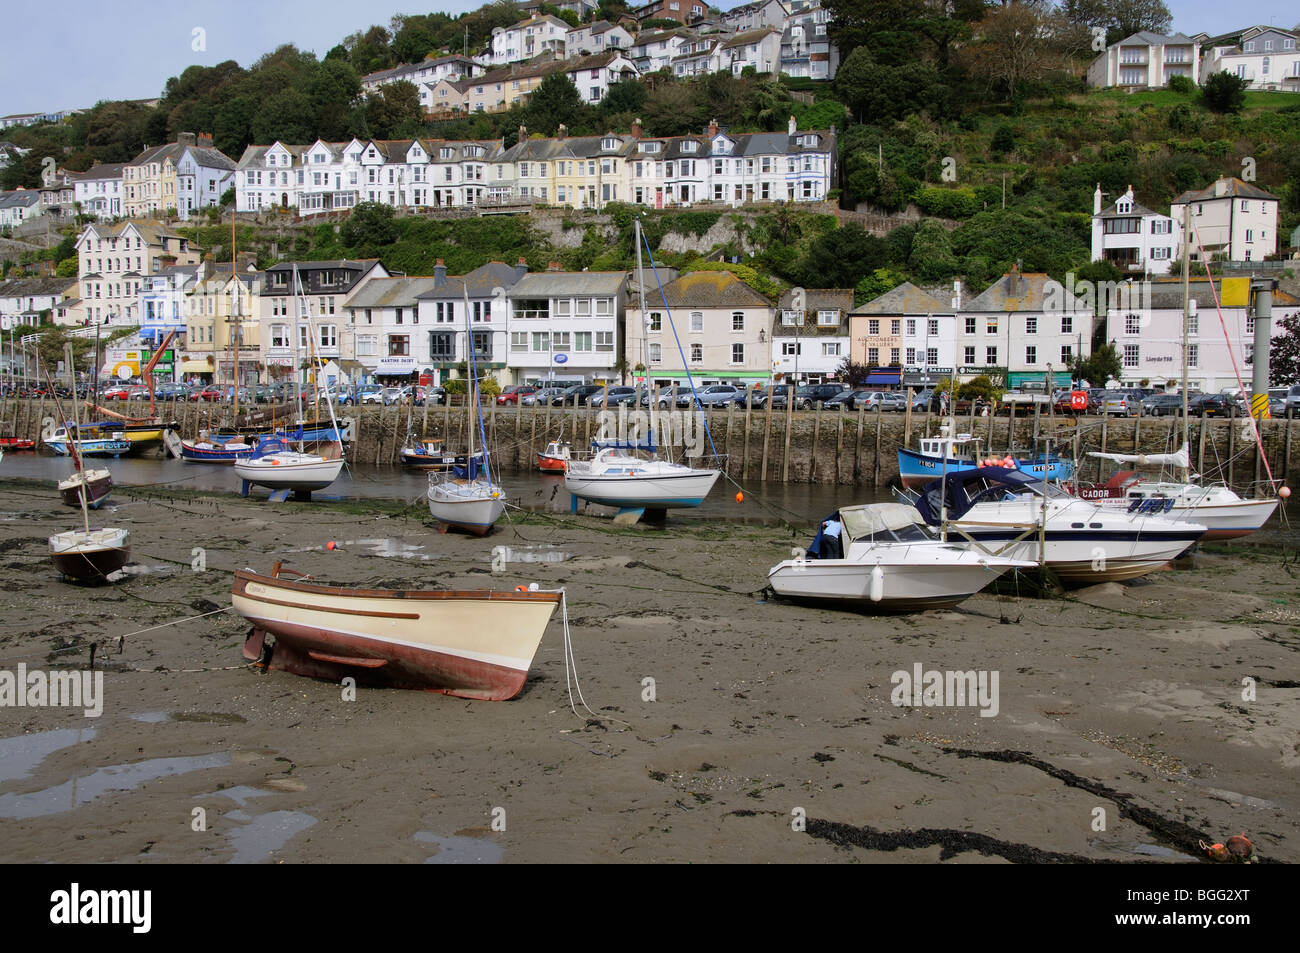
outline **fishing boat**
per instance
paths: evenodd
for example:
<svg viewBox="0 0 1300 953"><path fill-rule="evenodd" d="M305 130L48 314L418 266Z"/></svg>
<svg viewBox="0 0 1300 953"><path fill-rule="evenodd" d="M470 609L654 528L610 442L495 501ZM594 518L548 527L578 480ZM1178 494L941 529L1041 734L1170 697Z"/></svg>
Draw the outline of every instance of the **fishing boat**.
<svg viewBox="0 0 1300 953"><path fill-rule="evenodd" d="M70 453L70 446L75 447L76 453L84 457L107 457L120 458L131 450L131 443L124 437L116 434L110 437L73 439L67 427L56 428L51 437L44 441L45 445L59 455L67 457Z"/></svg>
<svg viewBox="0 0 1300 953"><path fill-rule="evenodd" d="M403 465L426 470L448 470L468 467L470 458L465 454L457 454L446 451L442 438L423 438L411 441L399 451ZM476 453L473 459L478 467L483 467L483 453Z"/></svg>
<svg viewBox="0 0 1300 953"><path fill-rule="evenodd" d="M538 469L545 473L566 473L568 463L571 458L571 448L568 442L556 440L549 443L544 450L537 453L537 459Z"/></svg>
<svg viewBox="0 0 1300 953"><path fill-rule="evenodd" d="M942 432L939 436L920 439L920 452L907 449L898 450L898 463L901 482L905 488L919 489L944 474L976 469L993 459L1000 465L1011 465L1039 480L1060 481L1068 480L1074 473L1074 462L1052 454L1018 457L1006 454L1001 457L980 456L980 439L968 434L950 435Z"/></svg>
<svg viewBox="0 0 1300 953"><path fill-rule="evenodd" d="M623 508L687 508L700 506L720 475L718 469L699 469L659 459L646 459L632 455L635 451L614 447L600 449L590 460L571 460L565 473L565 487L574 497L596 503Z"/></svg>
<svg viewBox="0 0 1300 953"><path fill-rule="evenodd" d="M80 446L84 441L69 441L68 446L80 482L71 487L83 517L83 528L52 535L47 539L53 566L63 577L85 582L101 580L125 566L130 557L129 534L125 528L92 528L89 524L91 488L109 474L107 470L86 471ZM65 344L65 363L71 376L74 366L71 344ZM59 491L66 503L69 479L59 483ZM46 376L61 416L57 393L47 370Z"/></svg>
<svg viewBox="0 0 1300 953"><path fill-rule="evenodd" d="M926 523L944 530L950 542L964 548L1013 559L1033 561L1053 571L1065 585L1078 586L1138 577L1166 565L1204 536L1206 525L1137 512L1131 513L1072 496L1056 484L1047 483L1014 469L992 466L946 474L915 495L915 505Z"/></svg>
<svg viewBox="0 0 1300 953"><path fill-rule="evenodd" d="M180 440L180 455L185 461L224 464L233 464L236 460L253 455L256 448L253 444L248 443L241 439L233 439L226 442L219 442L212 437L194 442Z"/></svg>
<svg viewBox="0 0 1300 953"><path fill-rule="evenodd" d="M1136 471L1119 470L1102 486L1077 486L1076 495L1105 507L1134 512L1160 512L1172 518L1204 524L1207 528L1205 539L1229 539L1243 537L1260 529L1273 515L1280 503L1280 499L1245 499L1225 485L1203 485L1192 481L1157 480L1149 482ZM1179 469L1190 477L1190 455L1186 444L1175 453L1133 454L1089 452L1088 456L1110 460L1118 464L1145 467L1171 467Z"/></svg>
<svg viewBox="0 0 1300 953"><path fill-rule="evenodd" d="M289 571L276 563L268 577L246 569L236 571L232 587L232 607L255 626L244 645L243 657L275 670L337 681L345 677L392 687L422 689L465 698L498 701L513 698L520 692L545 629L561 598L561 593L519 589L512 591L397 590L350 588L283 578ZM274 645L267 646L266 635L274 636Z"/></svg>
<svg viewBox="0 0 1300 953"><path fill-rule="evenodd" d="M117 421L98 421L80 425L72 430L73 435L80 439L125 439L129 444L127 455L134 455L162 443L165 426L160 423L132 423Z"/></svg>
<svg viewBox="0 0 1300 953"><path fill-rule="evenodd" d="M956 606L1010 570L1035 567L1033 562L973 552L945 542L925 523L915 507L900 503L877 503L842 508L832 516L841 526L839 547L828 546L821 529L804 556L779 563L768 574L769 585L777 595L797 601L834 604L879 613L909 612Z"/></svg>
<svg viewBox="0 0 1300 953"><path fill-rule="evenodd" d="M84 498L85 505L91 508L98 508L111 491L113 486L111 472L106 468L78 470L65 480L60 481L57 485L64 504L73 507L81 507Z"/></svg>
<svg viewBox="0 0 1300 953"><path fill-rule="evenodd" d="M35 450L35 441L30 439L8 436L10 437L0 437L0 452L14 452L31 450Z"/></svg>

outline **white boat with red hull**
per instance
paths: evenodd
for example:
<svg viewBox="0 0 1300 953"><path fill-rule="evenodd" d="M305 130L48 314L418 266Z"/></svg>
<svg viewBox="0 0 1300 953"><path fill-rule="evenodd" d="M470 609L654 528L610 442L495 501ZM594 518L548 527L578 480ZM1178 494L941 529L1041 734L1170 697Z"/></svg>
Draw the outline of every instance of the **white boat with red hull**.
<svg viewBox="0 0 1300 953"><path fill-rule="evenodd" d="M531 590L497 591L388 590L340 587L309 581L282 578L289 572L277 563L268 577L249 570L237 570L232 587L233 608L255 625L242 650L246 659L260 662L268 669L333 680L348 676L365 683L419 689L480 700L507 700L519 694L547 625L563 593ZM267 646L266 635L275 637L274 645Z"/></svg>

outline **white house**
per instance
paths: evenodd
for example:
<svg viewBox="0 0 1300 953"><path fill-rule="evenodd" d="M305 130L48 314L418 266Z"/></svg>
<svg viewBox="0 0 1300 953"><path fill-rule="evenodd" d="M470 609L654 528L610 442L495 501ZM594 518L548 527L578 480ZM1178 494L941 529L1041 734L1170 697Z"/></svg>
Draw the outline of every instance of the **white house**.
<svg viewBox="0 0 1300 953"><path fill-rule="evenodd" d="M162 269L176 265L198 264L200 257L199 250L191 246L186 238L155 221L143 220L122 222L114 225L96 224L87 225L76 242L78 254L80 291L85 317L96 323L140 325L140 294L145 280Z"/></svg>
<svg viewBox="0 0 1300 953"><path fill-rule="evenodd" d="M749 67L761 75L774 74L779 71L781 47L781 30L763 28L736 34L723 42L718 53L717 68L739 76Z"/></svg>
<svg viewBox="0 0 1300 953"><path fill-rule="evenodd" d="M1094 196L1094 208L1092 226L1092 261L1108 260L1123 272L1148 275L1168 273L1173 260L1180 258L1182 253L1182 227L1180 221L1148 209L1136 202L1132 186L1111 205L1103 209L1103 194L1098 183Z"/></svg>
<svg viewBox="0 0 1300 953"><path fill-rule="evenodd" d="M406 80L421 89L423 98L423 84L432 84L444 79L454 81L479 75L484 71L484 67L470 58L460 54L445 54L427 57L418 63L405 64L368 74L361 79L361 87L369 94L388 84Z"/></svg>
<svg viewBox="0 0 1300 953"><path fill-rule="evenodd" d="M199 265L178 265L159 268L156 273L142 280L139 292L140 342L158 344L171 330L183 335L186 329L186 305L187 297L198 278Z"/></svg>
<svg viewBox="0 0 1300 953"><path fill-rule="evenodd" d="M0 228L14 228L26 221L41 214L41 196L38 190L19 189L12 191L0 193Z"/></svg>
<svg viewBox="0 0 1300 953"><path fill-rule="evenodd" d="M369 374L394 382L414 380L419 371L430 365L428 328L420 325L418 296L433 289L434 277L370 277L346 298L343 309L347 318L346 328L355 338L355 358ZM345 358L347 341L328 340L320 356Z"/></svg>
<svg viewBox="0 0 1300 953"><path fill-rule="evenodd" d="M785 27L790 11L780 0L755 0L755 2L740 5L722 13L721 20L727 30L735 32L744 32L771 28L779 32Z"/></svg>
<svg viewBox="0 0 1300 953"><path fill-rule="evenodd" d="M97 163L84 172L73 174L74 200L79 204L82 214L91 216L106 222L123 214L122 197L122 177L123 163Z"/></svg>
<svg viewBox="0 0 1300 953"><path fill-rule="evenodd" d="M1278 250L1277 226L1279 198L1256 186L1235 177L1221 177L1205 189L1186 192L1174 199L1169 213L1176 222L1183 222L1185 206L1191 208L1191 229L1186 238L1193 258L1200 259L1198 246L1210 255L1225 254L1230 261L1261 261Z"/></svg>
<svg viewBox="0 0 1300 953"><path fill-rule="evenodd" d="M902 384L901 373L904 368L917 369L923 374L930 371L950 373L961 360L962 353L957 347L956 311L960 302L958 298L946 303L909 282L904 282L893 289L853 309L849 321L852 361L875 369L880 379L870 383L889 384L887 377L894 377L893 383ZM898 368L898 373L886 373L888 368Z"/></svg>
<svg viewBox="0 0 1300 953"><path fill-rule="evenodd" d="M565 57L570 58L606 52L611 49L629 50L633 42L632 35L622 26L603 20L597 20L569 30L565 42Z"/></svg>
<svg viewBox="0 0 1300 953"><path fill-rule="evenodd" d="M1254 341L1254 315L1248 278L1224 278L1218 282L1218 302L1223 314L1223 325L1219 320L1215 296L1205 280L1194 280L1189 284L1190 299L1197 303L1197 313L1188 317L1188 389L1211 393L1238 386L1234 360L1248 389L1251 384ZM1141 314L1126 309L1108 308L1106 318L1106 340L1112 342L1120 353L1122 365L1121 382L1126 385L1182 383L1183 296L1181 279L1171 278L1154 281L1149 306ZM1300 312L1300 299L1277 289L1273 296L1272 338L1282 336L1282 319Z"/></svg>
<svg viewBox="0 0 1300 953"><path fill-rule="evenodd" d="M294 366L293 320L294 274L297 270L300 312L298 320L300 360L306 356L306 314L310 313L318 327L317 356L330 360L355 360L372 368L379 359L381 344L381 328L371 320L359 325L349 320L345 307L349 297L371 278L388 278L388 273L378 259L278 262L264 272L255 308L260 327L262 353L269 377L290 375Z"/></svg>
<svg viewBox="0 0 1300 953"><path fill-rule="evenodd" d="M492 30L490 59L493 66L501 66L518 61L531 59L545 52L553 53L558 59L565 56L566 37L570 27L566 22L550 15L542 15L527 19L508 27L497 27Z"/></svg>
<svg viewBox="0 0 1300 953"><path fill-rule="evenodd" d="M1167 36L1143 30L1109 46L1089 66L1086 79L1089 86L1097 88L1119 88L1131 90L1164 87L1173 76L1183 76L1197 84L1201 45L1197 40L1179 33Z"/></svg>
<svg viewBox="0 0 1300 953"><path fill-rule="evenodd" d="M683 52L683 46L694 39L694 34L684 29L638 33L628 48L629 54L638 70L643 75L663 69L672 69L674 59Z"/></svg>
<svg viewBox="0 0 1300 953"><path fill-rule="evenodd" d="M11 279L0 282L0 330L10 330L19 325L38 325L44 312L52 320L54 311L70 293L75 294L77 287L76 279L70 278L59 278L38 277Z"/></svg>
<svg viewBox="0 0 1300 953"><path fill-rule="evenodd" d="M792 0L790 14L781 37L780 72L793 77L804 77L816 80L834 80L840 61L839 49L830 39L828 33L830 13L821 6L820 0Z"/></svg>
<svg viewBox="0 0 1300 953"><path fill-rule="evenodd" d="M835 375L841 365L853 352L851 317L853 310L853 291L849 289L809 289L802 292L801 299L793 289L783 293L778 303L776 319L771 334L771 366L773 374L785 380L819 383ZM871 364L897 362L900 355L887 349L882 354L872 355Z"/></svg>
<svg viewBox="0 0 1300 953"><path fill-rule="evenodd" d="M615 368L622 354L619 345L623 330L628 278L625 272L561 272L558 264L552 264L547 272L523 275L506 294L510 310L508 324L510 339L507 365L514 382L536 382L552 379L619 382Z"/></svg>
<svg viewBox="0 0 1300 953"><path fill-rule="evenodd" d="M672 72L679 77L698 76L718 71L720 59L719 53L724 40L713 34L690 39L682 43L680 53L672 60Z"/></svg>
<svg viewBox="0 0 1300 953"><path fill-rule="evenodd" d="M639 74L633 62L624 52L617 50L607 52L566 63L564 72L577 88L583 101L592 104L600 102L611 86L618 82L638 78Z"/></svg>
<svg viewBox="0 0 1300 953"><path fill-rule="evenodd" d="M427 338L427 363L422 368L433 373L434 383L442 383L459 363L470 361L466 345L468 331L473 333L473 359L480 377L491 376L502 382L508 375L507 357L509 352L509 308L504 294L528 271L523 259L514 267L501 262L490 262L462 276L447 276L444 264L440 258L436 264L433 287L417 295L418 320Z"/></svg>
<svg viewBox="0 0 1300 953"><path fill-rule="evenodd" d="M1200 38L1203 51L1200 77L1202 84L1213 73L1226 71L1247 80L1249 89L1300 91L1300 33L1269 26L1253 26L1242 31L1213 38Z"/></svg>
<svg viewBox="0 0 1300 953"><path fill-rule="evenodd" d="M835 179L835 137L831 131L799 131L792 115L786 133L757 133L734 135L721 131L715 122L711 122L707 134L709 180L707 192L694 197L735 204L763 201L817 201L825 198ZM682 201L687 201L679 191L676 195Z"/></svg>

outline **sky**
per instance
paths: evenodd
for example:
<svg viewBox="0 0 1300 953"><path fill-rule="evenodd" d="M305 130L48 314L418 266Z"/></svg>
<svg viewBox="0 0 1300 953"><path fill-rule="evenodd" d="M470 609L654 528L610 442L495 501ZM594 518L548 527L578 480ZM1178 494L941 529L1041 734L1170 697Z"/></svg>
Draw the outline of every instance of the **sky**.
<svg viewBox="0 0 1300 953"><path fill-rule="evenodd" d="M25 15L11 8L5 30L5 55L0 58L0 115L89 107L101 100L154 98L160 95L166 80L194 64L210 66L232 58L245 68L283 43L292 43L321 57L346 36L375 24L387 25L393 14L431 12L416 3L376 0L227 0L219 4L177 0L60 0L57 24L28 8ZM1173 15L1174 31L1220 33L1257 23L1291 28L1300 23L1300 10L1292 0L1255 0L1239 5L1218 0L1165 0ZM480 7L483 0L448 0L439 9L455 14ZM724 9L739 5L742 0L722 0Z"/></svg>

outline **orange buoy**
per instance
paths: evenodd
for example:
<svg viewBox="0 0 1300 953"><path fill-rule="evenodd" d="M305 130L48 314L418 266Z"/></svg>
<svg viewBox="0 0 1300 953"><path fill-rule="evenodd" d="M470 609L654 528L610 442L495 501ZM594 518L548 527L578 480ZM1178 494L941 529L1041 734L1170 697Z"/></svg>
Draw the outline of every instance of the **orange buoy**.
<svg viewBox="0 0 1300 953"><path fill-rule="evenodd" d="M326 549L329 551L335 551L338 547L337 542L333 541L329 541L326 545Z"/></svg>
<svg viewBox="0 0 1300 953"><path fill-rule="evenodd" d="M743 503L744 497L743 492L739 491L735 494L736 503Z"/></svg>
<svg viewBox="0 0 1300 953"><path fill-rule="evenodd" d="M527 586L520 585L515 587L514 591L519 592L527 592L529 591Z"/></svg>
<svg viewBox="0 0 1300 953"><path fill-rule="evenodd" d="M1278 490L1279 496L1283 499L1287 499L1291 494L1291 489L1287 486L1283 486Z"/></svg>

